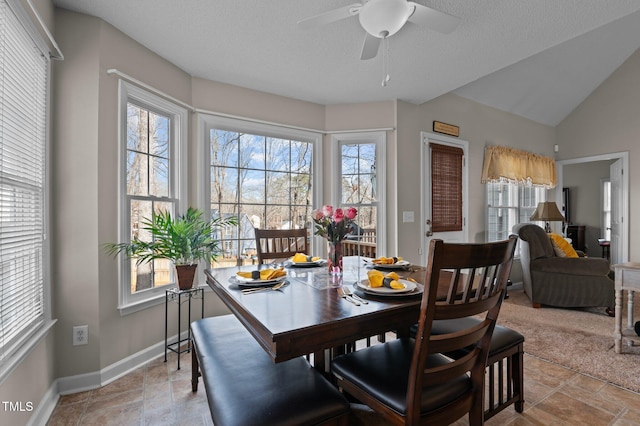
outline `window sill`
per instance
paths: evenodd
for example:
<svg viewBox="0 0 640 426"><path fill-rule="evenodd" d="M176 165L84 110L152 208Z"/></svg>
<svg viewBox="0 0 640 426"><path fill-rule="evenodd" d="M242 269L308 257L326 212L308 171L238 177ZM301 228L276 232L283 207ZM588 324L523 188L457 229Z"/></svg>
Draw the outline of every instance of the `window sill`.
<svg viewBox="0 0 640 426"><path fill-rule="evenodd" d="M58 320L45 320L44 324L41 325L28 340L23 343L20 348L11 356L4 361L0 366L0 383L3 383L6 378L16 369L47 336L51 329Z"/></svg>
<svg viewBox="0 0 640 426"><path fill-rule="evenodd" d="M163 290L161 294L159 293L151 297L144 300L138 302L134 302L119 306L118 308L121 316L125 316L164 303L165 296L165 292Z"/></svg>

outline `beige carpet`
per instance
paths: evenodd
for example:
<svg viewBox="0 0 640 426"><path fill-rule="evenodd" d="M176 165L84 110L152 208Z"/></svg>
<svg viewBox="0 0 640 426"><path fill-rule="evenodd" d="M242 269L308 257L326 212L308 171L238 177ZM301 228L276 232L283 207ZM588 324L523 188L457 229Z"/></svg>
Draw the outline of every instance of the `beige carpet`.
<svg viewBox="0 0 640 426"><path fill-rule="evenodd" d="M629 347L623 340L623 354L616 354L613 349L614 318L608 317L604 312L604 308L576 309L561 309L549 307L534 309L523 290L519 289L513 290L509 289L509 298L504 301L499 317L498 323L517 330L525 336L524 348L525 352L548 361L554 362L578 372L618 385L640 393L640 346ZM637 297L634 309L634 320L640 320L640 301ZM623 310L623 328L627 325L626 310L626 292Z"/></svg>

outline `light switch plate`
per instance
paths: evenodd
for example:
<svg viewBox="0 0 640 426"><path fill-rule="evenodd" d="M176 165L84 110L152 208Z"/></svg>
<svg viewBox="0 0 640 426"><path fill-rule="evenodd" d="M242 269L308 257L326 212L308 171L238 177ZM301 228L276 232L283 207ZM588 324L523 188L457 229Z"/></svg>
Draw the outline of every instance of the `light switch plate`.
<svg viewBox="0 0 640 426"><path fill-rule="evenodd" d="M414 212L412 211L403 211L403 222L405 223L414 222Z"/></svg>

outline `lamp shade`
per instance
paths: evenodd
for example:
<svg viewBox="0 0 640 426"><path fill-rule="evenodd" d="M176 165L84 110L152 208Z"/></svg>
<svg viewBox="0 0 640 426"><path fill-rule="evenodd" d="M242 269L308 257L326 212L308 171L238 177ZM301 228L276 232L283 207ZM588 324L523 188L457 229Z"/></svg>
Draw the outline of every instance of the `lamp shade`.
<svg viewBox="0 0 640 426"><path fill-rule="evenodd" d="M565 221L564 217L557 207L556 203L551 201L545 202L540 202L534 212L530 218L530 220L535 221Z"/></svg>

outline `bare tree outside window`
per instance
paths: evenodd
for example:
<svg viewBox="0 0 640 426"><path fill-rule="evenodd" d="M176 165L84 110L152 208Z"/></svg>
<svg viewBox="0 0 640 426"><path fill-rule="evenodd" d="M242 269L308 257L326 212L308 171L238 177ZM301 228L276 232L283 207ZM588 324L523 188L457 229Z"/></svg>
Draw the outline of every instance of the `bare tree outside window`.
<svg viewBox="0 0 640 426"><path fill-rule="evenodd" d="M353 206L358 208L358 227L365 229L377 229L377 187L376 143L371 143L341 144L341 206Z"/></svg>
<svg viewBox="0 0 640 426"><path fill-rule="evenodd" d="M239 225L223 237L224 253L213 266L223 266L250 263L256 260L254 228L273 229L287 229L308 227L311 208L312 168L312 143L260 135L215 129L211 129L209 136L210 151L211 203L211 210L214 214L224 216L237 216Z"/></svg>
<svg viewBox="0 0 640 426"><path fill-rule="evenodd" d="M170 173L170 140L171 118L154 112L142 106L129 102L127 106L127 119L126 188L130 201L131 238L136 237L149 242L152 236L143 234L141 223L145 218L149 218L154 212L165 211L173 212L175 203L167 199L171 196ZM168 284L173 281L173 272L169 261L162 260L136 265L134 259L131 259L131 293Z"/></svg>

